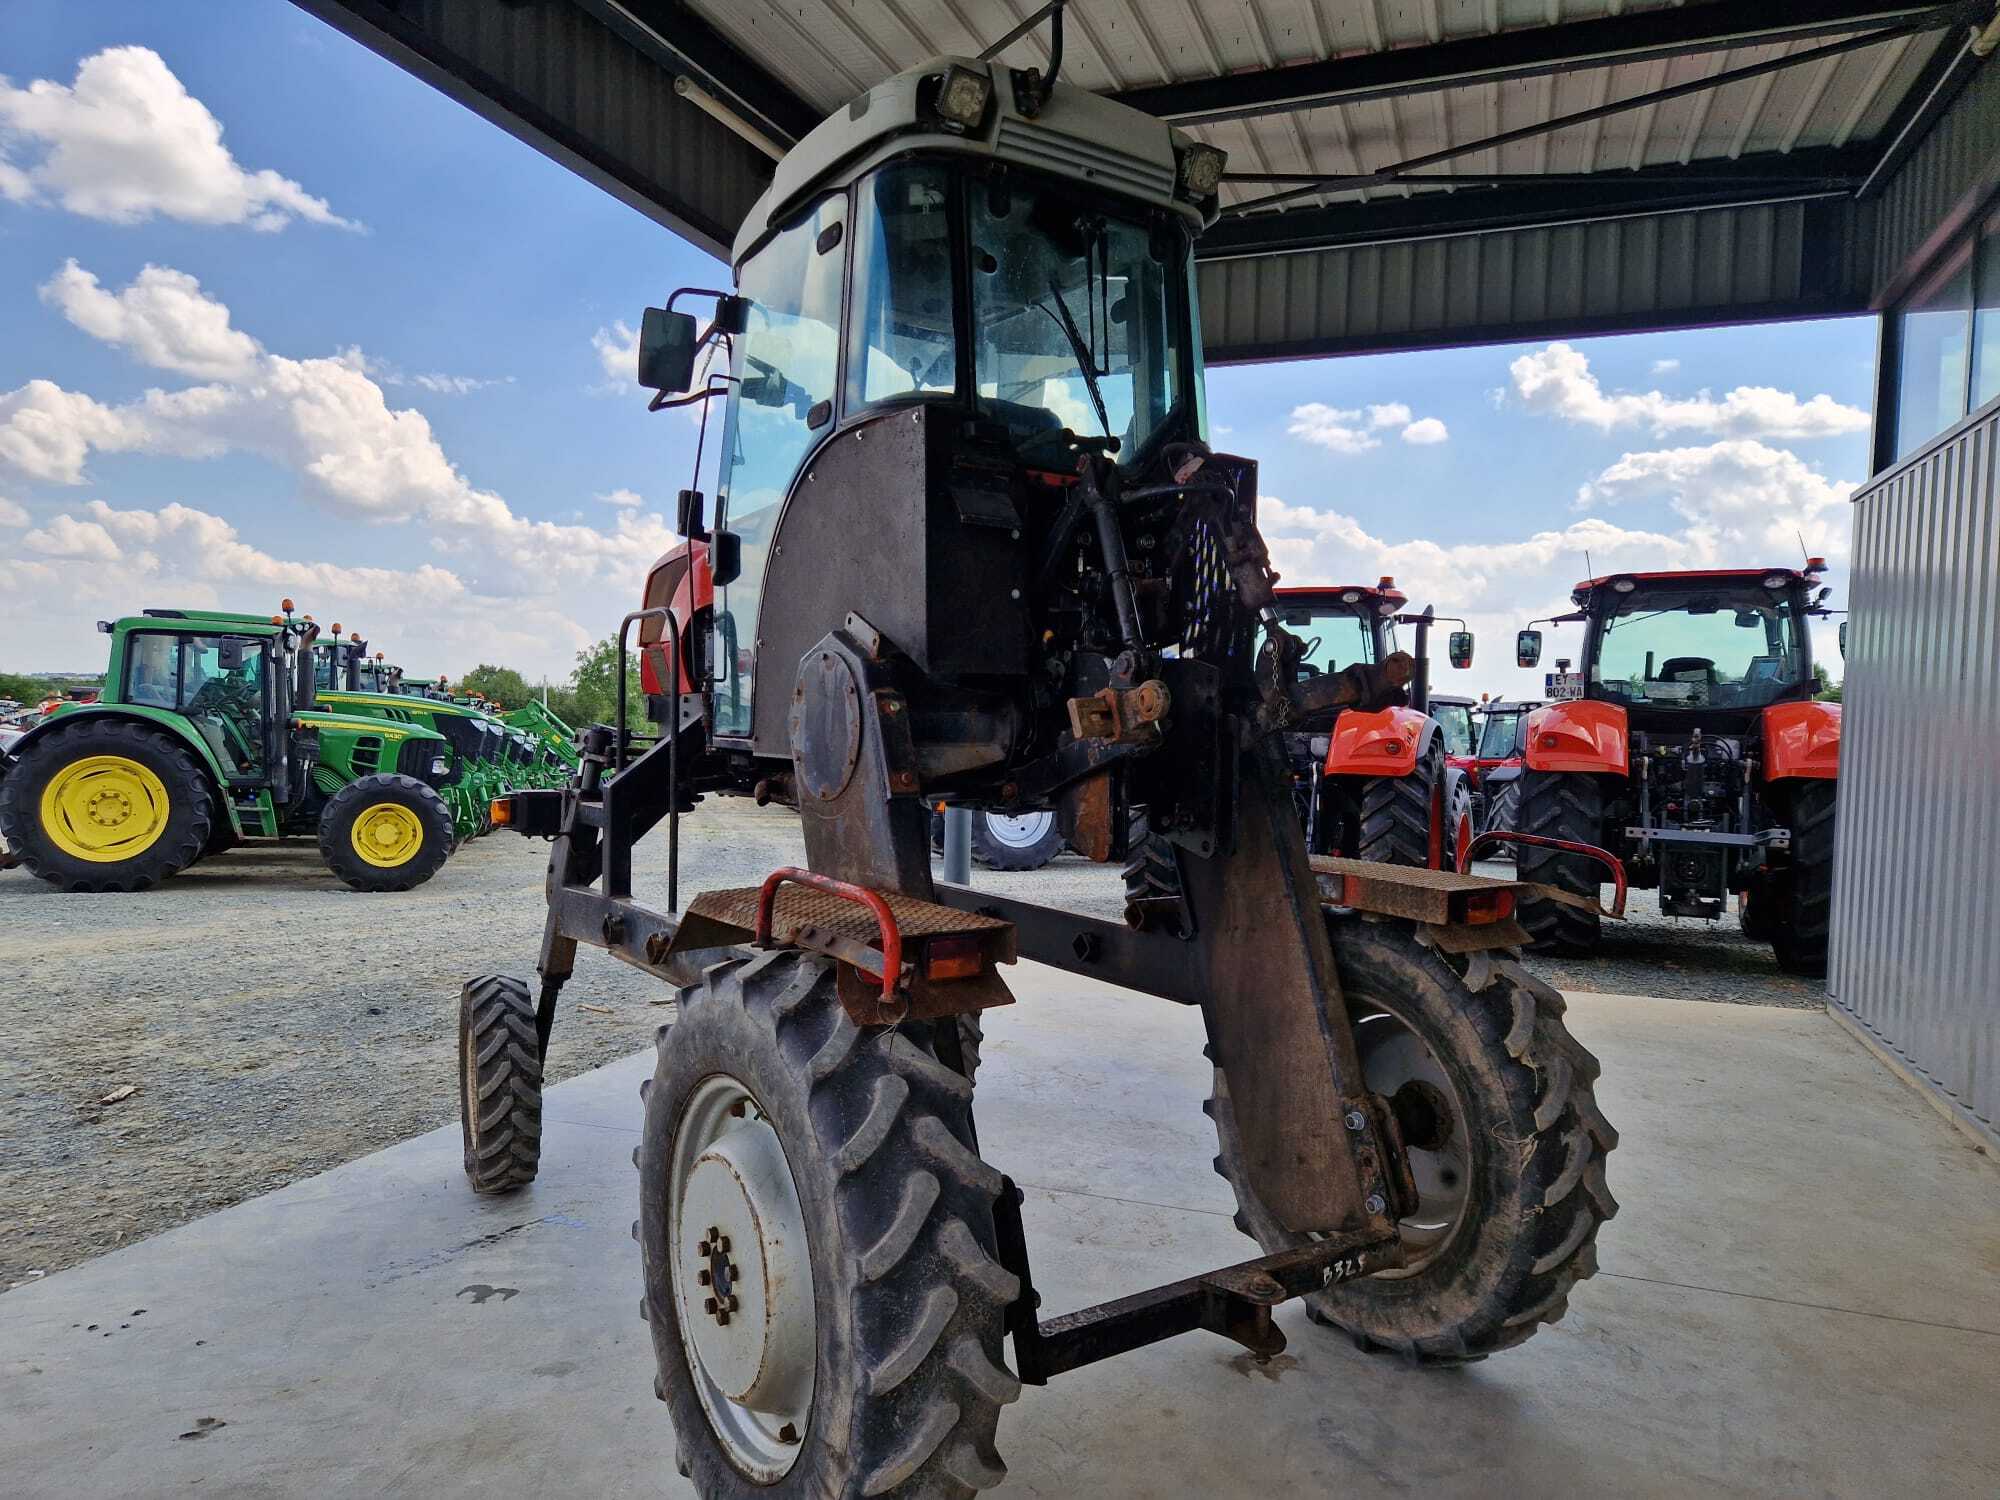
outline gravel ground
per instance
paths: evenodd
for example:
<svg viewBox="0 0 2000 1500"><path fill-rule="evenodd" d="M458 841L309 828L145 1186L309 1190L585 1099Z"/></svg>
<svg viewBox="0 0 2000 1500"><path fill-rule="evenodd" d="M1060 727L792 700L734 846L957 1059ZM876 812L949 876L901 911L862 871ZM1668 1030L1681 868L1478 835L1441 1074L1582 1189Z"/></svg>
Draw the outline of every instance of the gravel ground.
<svg viewBox="0 0 2000 1500"><path fill-rule="evenodd" d="M352 894L324 870L311 843L239 848L142 895L64 896L20 870L0 872L0 971L11 1007L0 1084L9 1148L0 1165L0 1290L439 1126L455 1117L455 1009L462 980L495 969L531 976L542 919L546 845L500 833L465 847L430 884L397 897ZM1560 987L1758 1004L1818 1005L1817 986L1778 974L1766 948L1746 943L1731 919L1715 930L1660 918L1650 896L1634 895L1632 922L1607 925L1604 956L1594 961L1532 964ZM551 1083L643 1046L672 992L659 983L586 947L564 996L550 1058ZM711 803L683 824L683 888L752 885L777 864L804 863L795 817L732 800ZM1116 872L1067 855L1038 873L975 872L981 886L1115 919L1123 906ZM665 840L640 845L635 871L641 891L664 888Z"/></svg>

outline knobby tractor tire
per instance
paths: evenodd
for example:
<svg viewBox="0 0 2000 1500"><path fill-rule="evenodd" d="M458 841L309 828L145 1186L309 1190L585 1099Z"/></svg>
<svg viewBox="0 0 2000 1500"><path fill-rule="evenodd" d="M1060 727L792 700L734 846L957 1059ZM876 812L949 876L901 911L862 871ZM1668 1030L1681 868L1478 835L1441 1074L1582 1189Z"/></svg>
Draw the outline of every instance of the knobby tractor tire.
<svg viewBox="0 0 2000 1500"><path fill-rule="evenodd" d="M476 978L463 985L459 1017L459 1083L465 1171L475 1193L500 1196L532 1183L537 1173L541 1139L543 1076L535 1004L525 983L509 976L493 975Z"/></svg>
<svg viewBox="0 0 2000 1500"><path fill-rule="evenodd" d="M137 892L151 887L195 863L210 842L218 817L227 825L208 777L192 755L162 732L134 721L91 715L51 729L28 747L0 784L0 838L28 870L61 890L75 892ZM88 760L123 766L105 812L151 832L151 838L133 837L128 855L90 860L65 850L57 836L70 799L57 797L57 806L45 809L45 793L64 771ZM161 806L138 794L143 785L129 770L137 766L155 780L165 797ZM45 815L55 817L59 827L46 826ZM87 805L92 793L86 788L79 793ZM101 852L116 855L116 846L105 846Z"/></svg>
<svg viewBox="0 0 2000 1500"><path fill-rule="evenodd" d="M879 1496L961 1500L1005 1477L994 1443L1000 1407L1018 1396L1019 1383L1003 1364L1003 1315L1020 1285L996 1260L992 1210L1003 1181L969 1146L972 1084L935 1057L910 1029L857 1029L837 1000L832 964L816 956L781 951L718 964L680 995L679 1017L660 1032L655 1076L641 1087L646 1119L639 1148L640 1215L633 1232L642 1247L645 1285L642 1307L657 1359L656 1393L668 1406L679 1440L680 1466L702 1496L739 1500ZM755 1482L735 1463L711 1424L678 1310L669 1202L677 1131L698 1089L725 1074L754 1096L756 1114L776 1135L797 1191L811 1273L816 1348L810 1401L788 1469L768 1482Z"/></svg>
<svg viewBox="0 0 2000 1500"><path fill-rule="evenodd" d="M1138 910L1135 903L1147 900L1167 900L1178 902L1182 894L1182 883L1173 845L1162 836L1152 835L1146 811L1138 808L1130 814L1128 826L1128 857L1122 873L1128 919ZM1178 921L1173 921L1164 928L1177 936Z"/></svg>
<svg viewBox="0 0 2000 1500"><path fill-rule="evenodd" d="M1439 1140L1439 1159L1461 1163L1450 1191L1464 1194L1441 1236L1423 1200L1404 1226L1408 1242L1422 1225L1432 1237L1407 1268L1345 1283L1307 1298L1311 1319L1346 1332L1360 1349L1429 1365L1465 1364L1519 1343L1563 1315L1571 1288L1596 1272L1596 1231L1618 1208L1606 1185L1605 1158L1619 1139L1593 1099L1599 1064L1564 1028L1562 997L1504 954L1451 958L1422 943L1408 923L1355 916L1329 919L1339 978L1363 1053L1364 1077L1379 1092L1378 1060L1392 1071L1420 1042L1450 1090L1398 1088L1390 1102L1410 1141ZM1226 1075L1218 1068L1209 1111L1221 1146L1214 1166L1236 1189L1236 1226L1271 1254L1308 1242L1308 1236L1287 1232L1246 1184Z"/></svg>
<svg viewBox="0 0 2000 1500"><path fill-rule="evenodd" d="M1518 777L1501 781L1495 785L1487 799L1483 822L1478 831L1517 831L1519 825L1520 781ZM1504 843L1493 847L1489 857L1497 859L1515 860L1519 846Z"/></svg>
<svg viewBox="0 0 2000 1500"><path fill-rule="evenodd" d="M1065 841L1054 814L1046 814L1046 826L1031 840L1024 842L995 826L996 814L976 809L972 814L970 841L972 857L989 868L1004 871L1023 871L1041 868L1050 862L1063 850Z"/></svg>
<svg viewBox="0 0 2000 1500"><path fill-rule="evenodd" d="M1444 756L1436 739L1409 775L1370 778L1360 783L1358 832L1355 857L1379 863L1421 868L1430 865L1433 811L1436 790L1444 775Z"/></svg>
<svg viewBox="0 0 2000 1500"><path fill-rule="evenodd" d="M322 810L317 835L325 865L352 889L367 892L405 891L427 882L444 864L452 851L454 830L451 814L439 794L424 782L402 774L379 774L360 777L337 790ZM417 832L408 846L392 846L384 857L394 862L376 863L363 856L356 834L357 824L400 808Z"/></svg>
<svg viewBox="0 0 2000 1500"><path fill-rule="evenodd" d="M1523 770L1519 785L1519 832L1594 845L1600 844L1602 795L1599 783L1589 774ZM1519 920L1530 935L1533 951L1565 954L1594 953L1601 939L1599 913L1524 894L1517 905ZM1606 868L1589 858L1526 844L1514 846L1519 879L1548 885L1596 903Z"/></svg>
<svg viewBox="0 0 2000 1500"><path fill-rule="evenodd" d="M1777 909L1768 913L1769 937L1779 966L1787 972L1814 978L1826 973L1832 889L1836 801L1836 782L1829 780L1802 781L1791 799L1791 869L1779 888Z"/></svg>

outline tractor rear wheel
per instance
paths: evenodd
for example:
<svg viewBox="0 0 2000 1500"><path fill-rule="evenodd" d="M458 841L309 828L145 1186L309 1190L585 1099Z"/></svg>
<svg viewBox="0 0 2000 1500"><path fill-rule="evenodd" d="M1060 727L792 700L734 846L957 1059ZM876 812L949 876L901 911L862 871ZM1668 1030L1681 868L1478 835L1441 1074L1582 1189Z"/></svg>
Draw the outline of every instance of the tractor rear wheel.
<svg viewBox="0 0 2000 1500"><path fill-rule="evenodd" d="M1597 846L1601 838L1601 787L1593 777L1583 774L1524 770L1520 779L1518 832ZM1574 954L1594 953L1601 939L1599 913L1524 893L1518 904L1518 915L1535 951ZM1597 902L1602 868L1591 859L1525 843L1515 846L1518 879L1549 886Z"/></svg>
<svg viewBox="0 0 2000 1500"><path fill-rule="evenodd" d="M538 1171L542 1121L543 1069L535 1004L526 983L507 975L477 977L462 986L459 1019L459 1083L465 1171L476 1194L500 1196L532 1183Z"/></svg>
<svg viewBox="0 0 2000 1500"><path fill-rule="evenodd" d="M1064 846L1064 839L1053 811L1042 811L1013 816L976 809L972 814L970 838L972 856L990 869L1016 871L1038 869L1052 861Z"/></svg>
<svg viewBox="0 0 2000 1500"><path fill-rule="evenodd" d="M1407 775L1370 778L1360 783L1358 836L1354 857L1375 862L1418 868L1433 866L1433 833L1440 828L1444 811L1439 802L1445 767L1441 743L1437 739Z"/></svg>
<svg viewBox="0 0 2000 1500"><path fill-rule="evenodd" d="M340 788L326 803L319 821L319 847L327 867L352 889L370 892L404 891L426 882L443 866L453 847L453 823L448 809L436 791L418 779L397 773L363 776Z"/></svg>
<svg viewBox="0 0 2000 1500"><path fill-rule="evenodd" d="M1496 831L1513 832L1519 827L1520 778L1516 775L1490 782L1480 832ZM1518 846L1503 843L1494 847L1489 857L1511 861L1515 859Z"/></svg>
<svg viewBox="0 0 2000 1500"><path fill-rule="evenodd" d="M1826 973L1831 907L1836 800L1836 783L1829 779L1801 782L1791 801L1791 869L1776 890L1776 909L1758 914L1768 923L1768 935L1781 970L1813 978Z"/></svg>
<svg viewBox="0 0 2000 1500"><path fill-rule="evenodd" d="M1562 997L1505 955L1451 959L1419 943L1410 924L1352 916L1328 919L1335 957L1366 1084L1396 1115L1419 1196L1415 1211L1400 1224L1409 1264L1307 1297L1312 1320L1343 1330L1362 1349L1432 1365L1465 1364L1522 1341L1563 1314L1571 1287L1596 1272L1595 1233L1618 1210L1605 1181L1605 1158L1618 1139L1593 1098L1599 1063L1565 1030ZM1310 1236L1288 1232L1247 1185L1226 1075L1218 1068L1209 1105L1221 1147L1214 1166L1236 1189L1236 1226L1271 1254L1309 1242Z"/></svg>
<svg viewBox="0 0 2000 1500"><path fill-rule="evenodd" d="M191 754L163 733L135 721L86 714L49 730L30 745L0 784L0 839L31 872L62 890L77 892L134 892L147 889L194 863L209 844L219 812L210 780Z"/></svg>
<svg viewBox="0 0 2000 1500"><path fill-rule="evenodd" d="M705 1497L918 1497L961 1500L1005 1477L993 1445L1000 1407L1018 1396L1019 1383L1003 1364L1003 1317L1020 1284L996 1259L993 1210L1003 1180L970 1146L971 1083L937 1059L913 1029L856 1028L838 1000L832 963L800 952L774 952L717 964L680 996L680 1016L660 1034L655 1075L640 1088L646 1113L638 1161L645 1317L656 1353L656 1393L670 1408L683 1471Z"/></svg>

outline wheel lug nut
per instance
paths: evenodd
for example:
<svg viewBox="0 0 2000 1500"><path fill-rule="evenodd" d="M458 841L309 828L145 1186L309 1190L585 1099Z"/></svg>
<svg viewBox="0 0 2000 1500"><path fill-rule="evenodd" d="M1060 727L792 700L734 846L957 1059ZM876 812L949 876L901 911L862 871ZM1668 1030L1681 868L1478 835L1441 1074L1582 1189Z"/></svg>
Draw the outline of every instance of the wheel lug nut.
<svg viewBox="0 0 2000 1500"><path fill-rule="evenodd" d="M718 1247L719 1251L726 1256L731 1251L731 1243L730 1238L726 1236L722 1236L719 1240Z"/></svg>
<svg viewBox="0 0 2000 1500"><path fill-rule="evenodd" d="M708 1286L711 1282L711 1273L708 1269L703 1269L698 1272L698 1284L702 1286Z"/></svg>
<svg viewBox="0 0 2000 1500"><path fill-rule="evenodd" d="M740 1310L739 1298L732 1294L727 1298L727 1311L732 1313Z"/></svg>
<svg viewBox="0 0 2000 1500"><path fill-rule="evenodd" d="M1380 1215L1386 1210L1386 1201L1380 1193L1368 1195L1363 1206L1372 1215Z"/></svg>
<svg viewBox="0 0 2000 1500"><path fill-rule="evenodd" d="M712 1297L704 1298L703 1309L705 1313L712 1314L717 1313L719 1305L716 1298Z"/></svg>
<svg viewBox="0 0 2000 1500"><path fill-rule="evenodd" d="M709 1256L711 1252L710 1242L705 1239L697 1243L696 1254L701 1257L705 1258Z"/></svg>
<svg viewBox="0 0 2000 1500"><path fill-rule="evenodd" d="M1348 1111L1345 1117L1346 1127L1351 1131L1361 1131L1366 1124L1365 1117L1359 1109Z"/></svg>

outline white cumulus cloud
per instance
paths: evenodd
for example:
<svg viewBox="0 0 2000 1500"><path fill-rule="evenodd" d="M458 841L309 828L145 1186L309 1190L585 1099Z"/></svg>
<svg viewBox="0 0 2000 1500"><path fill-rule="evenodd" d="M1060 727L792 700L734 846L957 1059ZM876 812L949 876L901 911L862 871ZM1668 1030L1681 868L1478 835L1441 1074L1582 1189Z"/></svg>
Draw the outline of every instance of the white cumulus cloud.
<svg viewBox="0 0 2000 1500"><path fill-rule="evenodd" d="M645 499L638 493L628 488L620 487L597 497L600 503L623 510L637 510L643 507Z"/></svg>
<svg viewBox="0 0 2000 1500"><path fill-rule="evenodd" d="M1413 419L1412 407L1400 401L1372 404L1363 409L1338 408L1314 401L1293 408L1287 431L1292 436L1342 454L1360 454L1379 447L1384 433L1399 432L1405 442L1420 445L1444 442L1448 434L1444 423L1436 418Z"/></svg>
<svg viewBox="0 0 2000 1500"><path fill-rule="evenodd" d="M1661 375L1677 373L1681 366L1681 361L1677 358L1661 358L1654 361L1651 367L1651 372L1656 375Z"/></svg>
<svg viewBox="0 0 2000 1500"><path fill-rule="evenodd" d="M1850 502L1856 483L1828 479L1793 453L1752 440L1734 439L1707 445L1626 454L1579 489L1578 508L1592 509L1663 497L1690 525L1690 535L1707 541L1726 566L1763 567L1798 561L1802 536L1808 553L1839 559L1850 552Z"/></svg>
<svg viewBox="0 0 2000 1500"><path fill-rule="evenodd" d="M126 225L161 217L208 225L243 225L269 233L297 220L346 228L357 228L296 182L272 170L246 170L223 143L222 125L200 100L193 97L158 54L144 46L111 47L82 60L72 84L37 79L20 88L0 76L0 197L28 203L47 201L85 217Z"/></svg>
<svg viewBox="0 0 2000 1500"><path fill-rule="evenodd" d="M593 335L591 341L606 380L622 392L631 390L636 377L638 353L638 332L621 320L606 328L600 327Z"/></svg>
<svg viewBox="0 0 2000 1500"><path fill-rule="evenodd" d="M1870 414L1821 393L1806 400L1771 387L1739 386L1718 399L1705 392L1687 398L1671 397L1659 391L1606 393L1590 369L1587 356L1572 346L1559 342L1515 359L1510 366L1514 392L1529 410L1608 432L1620 427L1648 427L1656 436L1679 432L1722 437L1805 439L1836 436L1866 430Z"/></svg>
<svg viewBox="0 0 2000 1500"><path fill-rule="evenodd" d="M1394 427L1399 428L1406 427L1412 422L1412 411L1408 405L1398 402L1368 406L1369 426L1376 428Z"/></svg>
<svg viewBox="0 0 2000 1500"><path fill-rule="evenodd" d="M1427 446L1443 443L1448 440L1449 433L1446 424L1438 418L1424 418L1410 423L1403 428L1401 435L1403 441L1412 445Z"/></svg>
<svg viewBox="0 0 2000 1500"><path fill-rule="evenodd" d="M0 527L17 528L28 526L31 518L25 507L4 497L0 497Z"/></svg>
<svg viewBox="0 0 2000 1500"><path fill-rule="evenodd" d="M114 295L72 258L39 290L42 301L61 310L71 323L98 339L121 347L149 366L208 380L239 379L252 371L262 351L258 341L231 326L228 308L203 294L199 283L191 274L148 264L128 287Z"/></svg>

